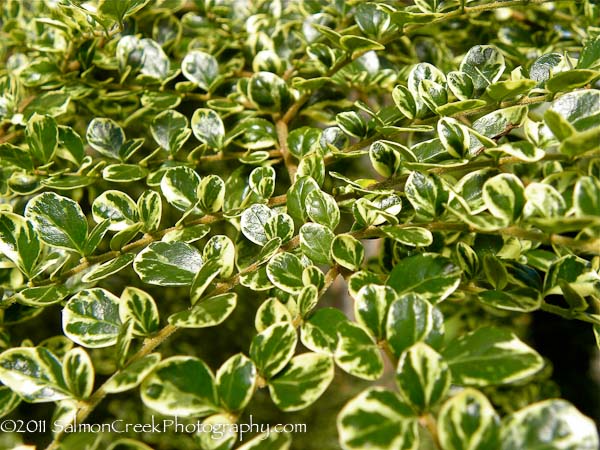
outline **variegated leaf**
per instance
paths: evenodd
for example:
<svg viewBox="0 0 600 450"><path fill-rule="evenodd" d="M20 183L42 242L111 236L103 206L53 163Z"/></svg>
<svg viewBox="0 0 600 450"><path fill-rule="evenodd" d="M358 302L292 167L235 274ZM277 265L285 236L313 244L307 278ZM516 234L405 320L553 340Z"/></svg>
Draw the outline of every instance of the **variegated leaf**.
<svg viewBox="0 0 600 450"><path fill-rule="evenodd" d="M451 398L443 404L438 417L438 430L440 442L445 450L485 450L498 447L498 441L500 426L500 418L489 401L481 392L471 388L467 388Z"/></svg>
<svg viewBox="0 0 600 450"><path fill-rule="evenodd" d="M91 348L107 347L116 344L121 324L121 320L119 316L119 299L104 289L96 288L81 291L69 299L62 312L62 324L65 335L78 344L84 347Z"/></svg>
<svg viewBox="0 0 600 450"><path fill-rule="evenodd" d="M330 356L313 353L305 353L294 357L282 371L269 381L269 392L274 403L284 411L296 411L307 407L316 401L325 391L333 379L334 375L334 365Z"/></svg>
<svg viewBox="0 0 600 450"><path fill-rule="evenodd" d="M147 407L166 415L175 415L184 417L191 416L201 417L218 412L218 402L214 376L206 364L198 358L185 356L175 356L161 361L143 381L140 389L142 400Z"/></svg>
<svg viewBox="0 0 600 450"><path fill-rule="evenodd" d="M341 445L344 450L416 450L419 444L417 418L411 408L398 397L398 395L382 387L372 387L361 393L345 405L338 415L337 426Z"/></svg>
<svg viewBox="0 0 600 450"><path fill-rule="evenodd" d="M425 412L438 403L445 395L450 385L450 372L447 364L440 354L424 343L418 342L403 352L397 365L396 380L401 393L418 412Z"/></svg>

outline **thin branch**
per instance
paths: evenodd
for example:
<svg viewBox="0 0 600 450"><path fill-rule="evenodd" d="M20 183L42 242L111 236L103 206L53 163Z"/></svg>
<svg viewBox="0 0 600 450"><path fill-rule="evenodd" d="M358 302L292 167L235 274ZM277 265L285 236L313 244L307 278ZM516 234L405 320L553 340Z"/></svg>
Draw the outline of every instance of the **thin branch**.
<svg viewBox="0 0 600 450"><path fill-rule="evenodd" d="M279 149L288 172L290 180L290 183L294 183L297 170L297 166L292 155L289 150L287 142L288 136L288 127L286 122L282 120L276 120L276 129L279 145Z"/></svg>

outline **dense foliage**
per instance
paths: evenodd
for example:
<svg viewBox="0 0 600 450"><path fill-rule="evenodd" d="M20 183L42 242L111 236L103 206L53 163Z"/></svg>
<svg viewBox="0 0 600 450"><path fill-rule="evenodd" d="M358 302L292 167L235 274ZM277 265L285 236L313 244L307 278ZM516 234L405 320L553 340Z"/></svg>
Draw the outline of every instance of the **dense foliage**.
<svg viewBox="0 0 600 450"><path fill-rule="evenodd" d="M50 449L345 449L392 450L426 448L452 450L598 449L595 423L562 398L552 380L552 366L528 343L530 314L541 309L600 334L600 5L594 1L508 1L431 0L368 2L353 0L90 0L3 0L0 21L0 383L0 415L7 419L39 419L63 426L43 433L2 433L0 447L9 449L26 442ZM268 423L310 422L306 435L282 433L240 439L232 426L227 433L61 433L74 423L148 422L151 415L210 424L246 423L251 415Z"/></svg>

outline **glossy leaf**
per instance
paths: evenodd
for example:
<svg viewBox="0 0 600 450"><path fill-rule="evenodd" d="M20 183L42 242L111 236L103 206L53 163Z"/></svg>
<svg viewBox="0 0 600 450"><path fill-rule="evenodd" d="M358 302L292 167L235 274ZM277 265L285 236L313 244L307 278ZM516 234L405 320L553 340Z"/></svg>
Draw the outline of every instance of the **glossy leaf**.
<svg viewBox="0 0 600 450"><path fill-rule="evenodd" d="M79 345L89 348L98 348L111 346L116 343L121 325L121 320L119 316L119 299L104 289L96 288L81 291L69 299L62 312L62 324L65 335Z"/></svg>
<svg viewBox="0 0 600 450"><path fill-rule="evenodd" d="M142 400L146 406L164 415L191 416L202 417L218 411L217 393L214 376L206 364L198 358L183 356L174 356L161 361L144 380L140 388Z"/></svg>
<svg viewBox="0 0 600 450"><path fill-rule="evenodd" d="M453 379L456 383L477 386L484 386L510 383L530 377L543 368L544 364L540 355L510 332L500 328L484 327L472 332L468 333L449 343L442 353L451 370Z"/></svg>

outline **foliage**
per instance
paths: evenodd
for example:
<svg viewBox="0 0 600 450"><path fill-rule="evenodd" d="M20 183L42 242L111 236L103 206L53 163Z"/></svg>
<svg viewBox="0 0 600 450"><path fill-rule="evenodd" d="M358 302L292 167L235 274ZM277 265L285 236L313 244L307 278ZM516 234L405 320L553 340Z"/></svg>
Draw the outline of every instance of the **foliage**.
<svg viewBox="0 0 600 450"><path fill-rule="evenodd" d="M1 9L0 132L0 349L0 415L9 417L50 416L40 403L54 403L52 420L67 424L123 418L138 421L152 413L211 424L242 423L268 401L285 413L272 418L276 423L304 417L289 412L318 410L313 404L329 389L341 391L345 405L336 411L339 446L344 449L597 449L598 437L594 423L557 395L548 362L527 342L527 317L538 309L576 320L600 336L600 6L591 0L550 2L544 0L372 2L348 0L252 1L186 0L5 1ZM215 440L203 435L98 435L49 432L42 436L48 449L119 448L288 449L294 443L284 434L238 442L235 432ZM334 283L345 285L341 300L325 293ZM317 448L311 429L299 448ZM8 448L24 437L7 433Z"/></svg>

